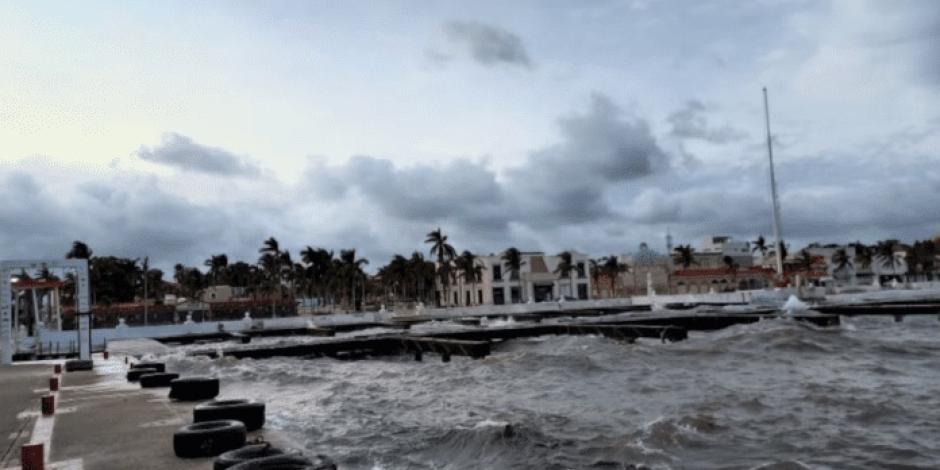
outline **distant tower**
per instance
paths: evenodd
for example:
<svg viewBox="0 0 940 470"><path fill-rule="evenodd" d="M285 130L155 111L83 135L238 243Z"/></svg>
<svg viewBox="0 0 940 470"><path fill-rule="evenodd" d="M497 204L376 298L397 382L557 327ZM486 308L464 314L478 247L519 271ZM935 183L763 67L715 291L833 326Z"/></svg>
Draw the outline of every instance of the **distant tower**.
<svg viewBox="0 0 940 470"><path fill-rule="evenodd" d="M671 254L673 250L673 242L672 237L668 228L667 227L667 232L665 237L666 243L667 255Z"/></svg>

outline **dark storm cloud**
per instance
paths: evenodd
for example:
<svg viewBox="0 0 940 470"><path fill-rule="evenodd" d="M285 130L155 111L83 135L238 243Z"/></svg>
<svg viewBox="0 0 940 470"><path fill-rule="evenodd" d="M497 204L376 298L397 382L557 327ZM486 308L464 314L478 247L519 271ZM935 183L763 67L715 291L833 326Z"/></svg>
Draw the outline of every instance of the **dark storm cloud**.
<svg viewBox="0 0 940 470"><path fill-rule="evenodd" d="M187 136L175 133L165 133L162 137L160 144L152 147L142 145L137 152L140 159L156 163L175 167L185 170L212 174L232 176L248 176L252 177L260 175L260 168L255 164L222 148L203 145L197 143Z"/></svg>
<svg viewBox="0 0 940 470"><path fill-rule="evenodd" d="M710 126L707 117L708 108L702 102L691 100L686 102L683 108L670 114L667 120L672 127L671 134L677 137L688 139L698 139L717 144L721 144L740 140L746 137L744 133L736 130L727 125L716 127Z"/></svg>
<svg viewBox="0 0 940 470"><path fill-rule="evenodd" d="M473 21L451 21L444 25L445 32L450 40L454 43L468 47L471 55L478 63L488 66L497 65L501 63L531 68L532 62L519 36L509 31L495 26Z"/></svg>
<svg viewBox="0 0 940 470"><path fill-rule="evenodd" d="M136 176L77 185L74 191L62 184L53 191L30 174L50 176L39 169L6 172L0 167L0 199L17 203L0 205L0 258L52 259L64 257L73 240L84 240L98 255L114 255L134 258L150 256L156 266L167 270L174 262L197 263L211 253L223 251L253 254L254 246L266 235L264 224L244 214L232 214L228 207L217 205L199 205L160 189L166 184L153 177ZM250 244L245 243L245 235L251 237Z"/></svg>
<svg viewBox="0 0 940 470"><path fill-rule="evenodd" d="M390 217L431 224L447 221L460 225L492 231L504 230L508 220L503 188L497 183L495 174L483 165L467 160L455 160L442 165L429 165L421 164L408 167L398 167L391 160L368 156L355 156L346 164L334 167L316 167L309 173L312 181L336 195L338 191L327 188L342 188L340 195L351 187L369 203L377 207Z"/></svg>
<svg viewBox="0 0 940 470"><path fill-rule="evenodd" d="M658 145L645 120L627 117L606 97L596 94L586 112L558 119L562 139L557 143L531 153L522 164L509 170L502 181L483 164L466 160L457 160L441 165L419 165L400 167L388 159L359 156L342 165L330 167L319 165L312 168L308 174L316 193L326 193L326 200L342 200L350 188L390 217L431 224L445 222L492 233L503 233L510 222L532 227L544 227L590 222L614 215L605 195L612 186L639 179L665 169L668 163L667 155Z"/></svg>
<svg viewBox="0 0 940 470"><path fill-rule="evenodd" d="M55 238L61 229L67 228L68 222L72 216L61 208L51 194L44 191L37 178L25 171L13 171L0 178L0 211L0 247L6 248L8 258L13 258L9 254L11 250L18 257L26 256L29 247L38 244L44 244L51 238Z"/></svg>
<svg viewBox="0 0 940 470"><path fill-rule="evenodd" d="M875 149L885 146L865 146L874 150L861 152L832 152L779 160L777 166L784 238L798 246L814 241L843 242L858 239L866 241L892 237L907 240L930 237L940 233L940 205L926 194L940 193L940 173L929 169L939 161L937 155L911 153L886 154ZM742 166L700 167L692 171L679 170L658 176L624 197L623 213L628 222L647 227L671 228L680 243L696 242L708 234L726 234L745 239L771 234L771 209L766 166L761 164Z"/></svg>
<svg viewBox="0 0 940 470"><path fill-rule="evenodd" d="M507 188L521 204L521 216L525 222L536 226L585 222L609 216L613 213L605 197L607 191L612 187L648 176L667 167L669 158L657 143L646 121L636 118L628 118L607 98L601 95L594 95L588 112L559 119L559 126L563 138L560 143L532 153L522 166L509 171Z"/></svg>

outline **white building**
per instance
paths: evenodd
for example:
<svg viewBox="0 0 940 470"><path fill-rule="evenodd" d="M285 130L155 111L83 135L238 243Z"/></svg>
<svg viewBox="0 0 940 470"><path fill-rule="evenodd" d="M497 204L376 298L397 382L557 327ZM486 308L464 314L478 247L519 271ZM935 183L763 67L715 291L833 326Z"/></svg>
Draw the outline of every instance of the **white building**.
<svg viewBox="0 0 940 470"><path fill-rule="evenodd" d="M562 298L586 300L591 298L591 281L589 273L590 259L586 254L571 252L574 269L567 275L556 274L561 257L546 255L542 252L521 252L522 264L519 274L511 273L506 267L501 254L494 254L478 257L478 262L483 268L480 282L469 282L457 275L446 291L448 306L496 305L520 303L550 301ZM446 293L438 284L437 297L439 306Z"/></svg>
<svg viewBox="0 0 940 470"><path fill-rule="evenodd" d="M725 266L725 256L730 257L738 267L746 268L753 265L753 257L749 242L736 240L729 236L712 236L704 238L700 248L694 254L695 261L699 267L706 268L722 267Z"/></svg>

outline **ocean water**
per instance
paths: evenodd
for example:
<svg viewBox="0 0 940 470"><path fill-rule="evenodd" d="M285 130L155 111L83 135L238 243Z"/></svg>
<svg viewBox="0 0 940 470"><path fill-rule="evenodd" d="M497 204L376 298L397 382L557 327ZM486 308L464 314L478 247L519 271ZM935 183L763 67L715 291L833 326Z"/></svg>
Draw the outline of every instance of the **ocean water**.
<svg viewBox="0 0 940 470"><path fill-rule="evenodd" d="M475 360L456 357L448 364L429 354L422 363L403 357L347 361L328 359L213 360L175 355L167 358L169 368L189 374L215 374L223 380L223 396L256 398L267 402L268 429L275 429L306 452L330 455L343 469L592 469L658 468L665 469L940 468L940 324L935 317L909 318L899 324L888 318L853 318L835 328L817 328L785 320L772 320L710 333L695 333L686 341L670 344L648 341L628 344L601 337L554 336L510 341L495 347L491 357Z"/></svg>

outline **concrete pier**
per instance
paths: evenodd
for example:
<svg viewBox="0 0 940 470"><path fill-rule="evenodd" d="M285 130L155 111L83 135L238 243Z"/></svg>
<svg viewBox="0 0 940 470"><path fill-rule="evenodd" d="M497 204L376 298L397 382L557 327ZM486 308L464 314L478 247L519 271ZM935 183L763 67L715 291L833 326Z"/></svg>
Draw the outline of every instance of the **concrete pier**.
<svg viewBox="0 0 940 470"><path fill-rule="evenodd" d="M31 442L43 442L46 456L46 469L73 470L161 470L165 469L204 470L212 468L212 458L180 459L175 456L172 444L173 433L182 426L192 422L192 409L197 402L174 402L167 399L168 388L142 389L136 384L126 382L124 358L113 356L107 361L96 355L94 370L60 374L62 384L56 395L56 413L48 417L39 416L39 397L48 392L48 379L53 370L52 364L20 365L0 368L0 430L6 438L0 469L19 469L20 445ZM250 441L264 432L265 439L281 447L293 447L275 433L263 429L249 434ZM221 398L264 398L260 397L242 397L234 390L228 391L223 382Z"/></svg>

